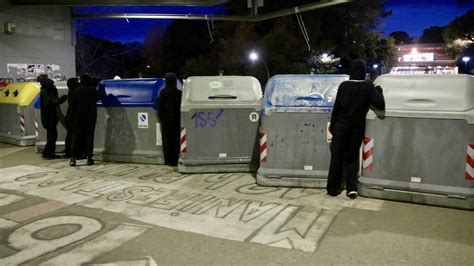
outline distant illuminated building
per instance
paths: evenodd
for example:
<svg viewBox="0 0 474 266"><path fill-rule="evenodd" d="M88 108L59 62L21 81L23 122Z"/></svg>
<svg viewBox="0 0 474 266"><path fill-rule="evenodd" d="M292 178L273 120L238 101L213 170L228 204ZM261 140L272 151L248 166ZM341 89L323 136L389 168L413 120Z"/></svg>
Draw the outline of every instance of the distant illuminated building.
<svg viewBox="0 0 474 266"><path fill-rule="evenodd" d="M397 66L392 68L390 74L457 74L458 72L456 61L447 55L442 44L412 44L408 45L399 45L399 57Z"/></svg>

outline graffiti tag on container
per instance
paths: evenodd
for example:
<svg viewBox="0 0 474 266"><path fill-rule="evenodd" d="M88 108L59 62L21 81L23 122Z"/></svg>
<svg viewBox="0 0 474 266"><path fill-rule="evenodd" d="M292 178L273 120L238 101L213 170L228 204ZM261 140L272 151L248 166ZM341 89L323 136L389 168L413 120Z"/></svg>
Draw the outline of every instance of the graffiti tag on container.
<svg viewBox="0 0 474 266"><path fill-rule="evenodd" d="M218 111L214 112L195 112L191 118L195 120L195 128L204 128L209 127L213 128L216 127L219 119L223 114L224 113L224 109L219 109Z"/></svg>

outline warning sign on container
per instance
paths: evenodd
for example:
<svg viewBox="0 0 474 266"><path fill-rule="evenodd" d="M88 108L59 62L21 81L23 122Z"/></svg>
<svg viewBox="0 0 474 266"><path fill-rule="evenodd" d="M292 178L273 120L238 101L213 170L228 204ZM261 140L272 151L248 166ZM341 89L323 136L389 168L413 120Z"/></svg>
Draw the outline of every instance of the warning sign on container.
<svg viewBox="0 0 474 266"><path fill-rule="evenodd" d="M138 115L138 128L144 129L148 129L149 127L148 113L139 112Z"/></svg>

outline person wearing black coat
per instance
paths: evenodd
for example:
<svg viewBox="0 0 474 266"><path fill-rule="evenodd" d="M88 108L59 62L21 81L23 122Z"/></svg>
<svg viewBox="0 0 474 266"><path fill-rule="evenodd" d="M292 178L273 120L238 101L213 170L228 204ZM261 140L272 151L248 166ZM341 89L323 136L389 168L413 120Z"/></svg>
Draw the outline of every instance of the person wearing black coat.
<svg viewBox="0 0 474 266"><path fill-rule="evenodd" d="M162 142L165 164L171 166L176 166L178 162L180 147L180 108L182 92L177 87L177 76L173 73L166 73L166 87L160 91L158 102L158 115L161 126L162 138Z"/></svg>
<svg viewBox="0 0 474 266"><path fill-rule="evenodd" d="M73 133L70 166L76 166L76 158L81 155L82 145L85 145L85 151L87 158L87 165L94 165L93 155L94 137L95 126L97 117L97 109L96 104L99 99L101 94L97 91L95 86L96 84L94 80L89 75L85 74L81 76L80 85L75 90L73 94L70 108L71 108L72 129Z"/></svg>
<svg viewBox="0 0 474 266"><path fill-rule="evenodd" d="M337 94L332 114L329 130L334 135L330 146L331 156L330 167L328 177L328 181L326 189L329 195L336 196L342 192L341 186L343 171L343 167L345 167L346 173L346 195L353 200L357 197L357 178L359 166L359 152L365 133L366 116L371 106L379 110L385 110L385 103L382 88L378 86L376 88L373 83L365 80L367 71L365 61L358 59L351 62L350 76L350 80L340 84Z"/></svg>
<svg viewBox="0 0 474 266"><path fill-rule="evenodd" d="M71 78L67 80L68 94L67 93L68 99L68 107L66 115L66 126L67 134L65 140L65 148L64 152L67 158L71 157L71 153L72 147L71 149L73 131L72 126L73 121L72 118L71 112L72 110L71 106L72 104L73 94L76 88L80 85L79 80L78 78Z"/></svg>
<svg viewBox="0 0 474 266"><path fill-rule="evenodd" d="M45 128L47 136L46 144L42 153L42 157L45 159L53 159L60 158L55 153L57 137L58 137L57 126L59 120L57 112L57 108L68 99L66 95L64 95L58 98L58 91L53 81L47 77L43 76L37 79L41 83L40 100L40 109L42 126Z"/></svg>

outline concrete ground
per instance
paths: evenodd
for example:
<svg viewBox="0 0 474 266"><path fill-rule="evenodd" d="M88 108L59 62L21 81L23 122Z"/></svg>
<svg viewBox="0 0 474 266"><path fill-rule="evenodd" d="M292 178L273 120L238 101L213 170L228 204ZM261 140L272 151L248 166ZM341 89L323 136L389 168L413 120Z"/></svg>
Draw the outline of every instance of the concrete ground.
<svg viewBox="0 0 474 266"><path fill-rule="evenodd" d="M96 162L95 166L86 166L82 160L76 168L69 167L66 159L42 160L32 147L19 147L0 143L0 265L20 264L35 265L207 265L333 265L345 264L356 265L472 265L474 258L474 212L452 209L362 198L352 201L341 195L335 198L328 197L323 190L314 189L266 188L256 186L254 178L251 174L207 174L185 175L177 173L176 169L164 166Z"/></svg>

